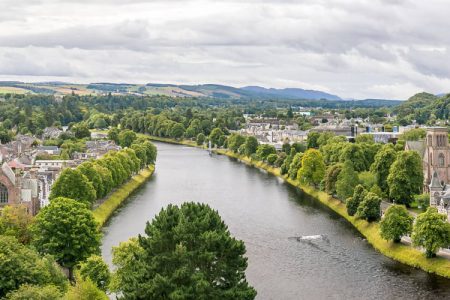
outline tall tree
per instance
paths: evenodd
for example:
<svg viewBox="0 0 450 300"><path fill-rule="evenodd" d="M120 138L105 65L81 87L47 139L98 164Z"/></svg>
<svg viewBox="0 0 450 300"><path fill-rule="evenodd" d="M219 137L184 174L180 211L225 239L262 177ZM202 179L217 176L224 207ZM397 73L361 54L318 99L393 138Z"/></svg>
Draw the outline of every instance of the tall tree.
<svg viewBox="0 0 450 300"><path fill-rule="evenodd" d="M370 222L374 221L379 220L381 213L380 206L381 202L381 198L377 195L371 192L368 192L361 203L359 205L356 214L355 214L357 218L361 218L366 220Z"/></svg>
<svg viewBox="0 0 450 300"><path fill-rule="evenodd" d="M93 185L86 176L76 169L67 168L63 170L58 178L52 186L51 192L49 197L51 201L52 200L58 197L64 197L73 199L85 204L89 206L95 201L96 197L96 192Z"/></svg>
<svg viewBox="0 0 450 300"><path fill-rule="evenodd" d="M363 201L367 194L367 190L365 189L363 185L360 184L355 187L353 194L353 196L348 198L346 202L347 213L351 216L355 215L360 204Z"/></svg>
<svg viewBox="0 0 450 300"><path fill-rule="evenodd" d="M384 191L385 191L386 195L389 195L389 187L387 183L387 180L389 173L390 168L396 159L397 153L394 148L393 144L386 144L376 153L374 162L371 166L371 171L376 174L377 185Z"/></svg>
<svg viewBox="0 0 450 300"><path fill-rule="evenodd" d="M32 228L34 235L33 244L40 253L53 255L58 263L69 270L69 277L73 279L73 268L80 262L84 260L93 254L99 253L100 239L100 234L97 230L97 223L94 218L91 211L83 204L72 199L59 197L52 200L49 205L43 208L36 217L36 221Z"/></svg>
<svg viewBox="0 0 450 300"><path fill-rule="evenodd" d="M381 237L387 240L393 240L396 244L400 242L402 236L407 235L411 233L414 218L409 214L406 208L402 205L391 205L386 211L380 223L380 233Z"/></svg>
<svg viewBox="0 0 450 300"><path fill-rule="evenodd" d="M426 253L426 257L430 258L436 256L436 252L442 247L450 245L450 224L446 220L446 215L438 213L437 209L433 207L429 207L426 212L418 215L413 228L411 239L412 238L413 245L425 248Z"/></svg>
<svg viewBox="0 0 450 300"><path fill-rule="evenodd" d="M134 279L125 286L120 286L120 290L125 298L132 299L169 299L173 298L186 299L255 299L256 291L248 285L245 276L245 270L247 266L247 260L244 256L245 252L245 247L243 242L231 237L227 227L221 219L218 213L205 204L185 203L179 207L171 205L164 209L153 219L152 223L148 223L145 230L146 236L139 236L139 246L143 249L141 255L134 256L135 264L143 267L137 269L140 274L130 274L130 278ZM119 266L118 272L122 271Z"/></svg>
<svg viewBox="0 0 450 300"><path fill-rule="evenodd" d="M246 156L250 156L256 152L258 146L258 142L256 138L252 136L248 136L246 139L245 143L243 144L244 146L244 153Z"/></svg>
<svg viewBox="0 0 450 300"><path fill-rule="evenodd" d="M209 140L210 140L213 146L220 146L220 137L224 135L223 131L219 128L214 128L211 132L209 136Z"/></svg>
<svg viewBox="0 0 450 300"><path fill-rule="evenodd" d="M298 172L297 177L302 183L317 186L323 178L325 174L325 166L321 152L315 149L311 148L304 153L302 157L302 165Z"/></svg>
<svg viewBox="0 0 450 300"><path fill-rule="evenodd" d="M66 279L52 258L47 256L41 257L36 251L25 246L19 243L14 237L0 236L0 298L2 298L8 293L19 288L23 284L43 285L52 284L63 290L66 288Z"/></svg>
<svg viewBox="0 0 450 300"><path fill-rule="evenodd" d="M118 138L120 146L125 147L130 147L136 139L137 137L136 133L131 130L127 130L124 130L119 133Z"/></svg>
<svg viewBox="0 0 450 300"><path fill-rule="evenodd" d="M358 176L354 169L352 164L350 161L346 161L343 165L342 169L338 176L336 183L336 191L338 196L341 200L345 200L353 195L354 188L358 183Z"/></svg>
<svg viewBox="0 0 450 300"><path fill-rule="evenodd" d="M404 151L399 153L395 161L390 168L389 174L387 181L389 188L389 195L391 199L400 204L405 204L407 207L412 202L414 195L419 194L422 192L423 179L422 160L416 151Z"/></svg>
<svg viewBox="0 0 450 300"><path fill-rule="evenodd" d="M22 205L6 205L0 212L0 235L14 236L20 242L24 244L28 244L30 242L31 238L30 226L33 221L33 217L28 211L26 206Z"/></svg>
<svg viewBox="0 0 450 300"><path fill-rule="evenodd" d="M84 280L89 279L99 288L104 291L106 291L108 287L110 280L110 273L108 265L106 264L100 256L96 255L92 255L80 264L80 275Z"/></svg>
<svg viewBox="0 0 450 300"><path fill-rule="evenodd" d="M104 186L103 181L101 175L95 168L93 163L89 161L86 161L79 165L77 168L81 173L87 177L87 178L92 184L96 192L96 197L99 198L103 197L105 194Z"/></svg>

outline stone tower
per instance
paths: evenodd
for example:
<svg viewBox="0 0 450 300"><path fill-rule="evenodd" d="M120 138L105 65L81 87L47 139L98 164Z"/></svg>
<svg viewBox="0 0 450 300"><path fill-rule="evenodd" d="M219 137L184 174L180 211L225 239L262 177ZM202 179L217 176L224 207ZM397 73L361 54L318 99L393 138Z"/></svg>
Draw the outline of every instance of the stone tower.
<svg viewBox="0 0 450 300"><path fill-rule="evenodd" d="M424 156L424 174L426 183L431 183L435 171L436 171L437 179L442 186L450 183L450 147L448 141L448 132L447 128L443 127L433 127L427 129L426 142L426 148Z"/></svg>

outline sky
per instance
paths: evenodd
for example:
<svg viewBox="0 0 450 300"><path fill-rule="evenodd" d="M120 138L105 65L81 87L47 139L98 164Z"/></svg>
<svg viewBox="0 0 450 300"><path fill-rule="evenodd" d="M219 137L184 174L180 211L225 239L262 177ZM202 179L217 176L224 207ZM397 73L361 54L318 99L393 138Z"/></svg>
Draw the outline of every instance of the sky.
<svg viewBox="0 0 450 300"><path fill-rule="evenodd" d="M320 90L348 98L362 99L367 98L406 99L418 92L442 93L450 91L450 18L450 0L260 0L19 0L0 0L0 80L17 80L31 82L53 80L78 83L105 82L196 84L215 83L236 86L256 85L279 88L289 87Z"/></svg>

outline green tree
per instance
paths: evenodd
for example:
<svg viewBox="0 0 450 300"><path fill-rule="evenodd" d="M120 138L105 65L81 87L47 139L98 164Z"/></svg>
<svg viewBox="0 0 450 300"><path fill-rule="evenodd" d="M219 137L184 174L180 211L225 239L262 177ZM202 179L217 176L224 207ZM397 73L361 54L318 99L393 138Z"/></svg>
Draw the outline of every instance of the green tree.
<svg viewBox="0 0 450 300"><path fill-rule="evenodd" d="M358 174L359 182L368 190L370 190L376 183L376 175L373 173L369 171L363 171Z"/></svg>
<svg viewBox="0 0 450 300"><path fill-rule="evenodd" d="M119 136L120 130L118 128L114 127L115 128L111 128L108 132L108 139L109 139L113 141L117 144L119 144Z"/></svg>
<svg viewBox="0 0 450 300"><path fill-rule="evenodd" d="M376 178L378 186L384 191L385 191L386 195L389 195L389 188L387 182L388 177L390 168L396 159L397 153L394 148L393 144L386 144L379 150L375 156L374 162L371 166L371 171L376 174Z"/></svg>
<svg viewBox="0 0 450 300"><path fill-rule="evenodd" d="M348 198L352 196L355 187L358 183L358 175L355 171L351 162L346 160L343 165L342 169L338 176L336 183L336 192L339 198L339 199L343 200Z"/></svg>
<svg viewBox="0 0 450 300"><path fill-rule="evenodd" d="M42 285L53 284L63 291L66 287L66 281L62 273L52 258L47 256L42 257L35 251L19 243L14 237L0 236L0 298L3 298L8 293L17 289L23 284Z"/></svg>
<svg viewBox="0 0 450 300"><path fill-rule="evenodd" d="M85 280L88 278L99 288L104 291L106 291L108 287L110 280L110 272L107 264L103 260L100 256L96 255L92 255L80 264L80 276Z"/></svg>
<svg viewBox="0 0 450 300"><path fill-rule="evenodd" d="M340 162L351 161L353 165L354 170L358 172L364 171L369 169L370 165L367 164L365 153L361 144L347 143L345 143L347 144L343 147L339 158Z"/></svg>
<svg viewBox="0 0 450 300"><path fill-rule="evenodd" d="M122 147L130 147L136 139L137 137L136 133L131 130L129 130L128 129L120 132L118 136L119 144Z"/></svg>
<svg viewBox="0 0 450 300"><path fill-rule="evenodd" d="M276 150L274 146L266 144L262 144L257 147L256 155L260 160L265 161L270 154L276 154Z"/></svg>
<svg viewBox="0 0 450 300"><path fill-rule="evenodd" d="M50 201L58 197L64 197L73 199L85 204L89 206L95 201L96 197L96 192L93 185L86 176L76 169L67 168L63 170L58 178L52 186L51 192L49 197Z"/></svg>
<svg viewBox="0 0 450 300"><path fill-rule="evenodd" d="M121 242L118 247L113 247L112 251L113 255L113 264L117 267L116 271L112 275L110 287L112 292L121 293L121 287L126 287L137 286L139 275L145 273L144 249L140 246L137 238L132 238L125 242Z"/></svg>
<svg viewBox="0 0 450 300"><path fill-rule="evenodd" d="M220 137L224 135L223 131L219 128L214 128L211 132L209 136L209 140L210 140L213 146L220 146Z"/></svg>
<svg viewBox="0 0 450 300"><path fill-rule="evenodd" d="M420 194L422 190L423 180L422 160L416 151L404 151L399 153L395 161L390 168L389 174L387 181L389 188L389 195L391 199L400 204L404 204L408 207L412 201L415 194Z"/></svg>
<svg viewBox="0 0 450 300"><path fill-rule="evenodd" d="M71 131L77 139L89 138L91 135L91 133L87 125L82 123L78 124L77 124L71 127Z"/></svg>
<svg viewBox="0 0 450 300"><path fill-rule="evenodd" d="M361 203L359 205L357 211L355 215L357 218L361 218L366 220L370 222L374 221L379 220L381 212L380 208L381 202L381 198L376 195L376 194L369 192L368 192Z"/></svg>
<svg viewBox="0 0 450 300"><path fill-rule="evenodd" d="M353 194L353 196L348 198L347 199L346 203L347 213L351 216L355 215L360 204L364 199L367 194L367 190L360 184L355 187Z"/></svg>
<svg viewBox="0 0 450 300"><path fill-rule="evenodd" d="M203 145L205 141L205 135L203 133L199 133L196 138L197 145Z"/></svg>
<svg viewBox="0 0 450 300"><path fill-rule="evenodd" d="M96 192L96 197L99 198L103 197L105 194L103 181L101 175L95 168L93 163L89 161L86 161L79 165L77 168L92 184Z"/></svg>
<svg viewBox="0 0 450 300"><path fill-rule="evenodd" d="M157 150L156 146L152 143L148 141L146 141L142 144L144 145L146 150L147 164L155 164L157 156Z"/></svg>
<svg viewBox="0 0 450 300"><path fill-rule="evenodd" d="M237 153L240 146L245 143L245 137L241 136L243 135L235 134L231 134L229 138L228 139L228 149L229 149L235 153Z"/></svg>
<svg viewBox="0 0 450 300"><path fill-rule="evenodd" d="M20 286L20 288L8 294L6 297L7 300L60 300L63 296L60 290L56 286L52 285L41 286L25 284Z"/></svg>
<svg viewBox="0 0 450 300"><path fill-rule="evenodd" d="M248 136L244 144L244 153L245 155L250 157L252 154L256 153L257 148L258 146L258 142L256 138L252 136Z"/></svg>
<svg viewBox="0 0 450 300"><path fill-rule="evenodd" d="M40 253L53 255L58 263L69 270L69 278L73 278L73 268L80 262L84 260L93 254L99 253L100 239L100 234L97 230L97 223L94 218L91 211L84 205L72 199L59 197L52 200L49 205L43 208L38 214L32 228L34 235L33 244Z"/></svg>
<svg viewBox="0 0 450 300"><path fill-rule="evenodd" d="M126 299L160 299L164 298L195 299L255 299L256 291L248 285L245 276L245 270L247 266L247 260L244 256L245 252L245 247L243 242L233 238L218 213L205 204L185 203L179 207L171 205L164 209L153 219L152 223L148 223L145 230L146 236L139 236L139 245L143 250L143 254L132 258L137 266L142 266L138 274L129 274L134 280L118 288Z"/></svg>
<svg viewBox="0 0 450 300"><path fill-rule="evenodd" d="M97 172L101 178L102 182L102 194L98 195L97 193L97 198L101 198L105 196L111 191L114 186L114 184L110 170L97 163L97 161L96 160L93 164L93 169L94 167L95 172Z"/></svg>
<svg viewBox="0 0 450 300"><path fill-rule="evenodd" d="M355 140L356 143L374 143L374 136L370 134L361 134L357 136Z"/></svg>
<svg viewBox="0 0 450 300"><path fill-rule="evenodd" d="M387 240L393 240L396 244L400 242L402 236L407 235L411 233L414 218L409 214L406 208L402 205L391 205L386 211L383 218L380 223L380 233L381 237Z"/></svg>
<svg viewBox="0 0 450 300"><path fill-rule="evenodd" d="M79 276L77 276L75 286L70 286L64 298L66 300L109 300L108 296L100 289L89 279L85 280Z"/></svg>
<svg viewBox="0 0 450 300"><path fill-rule="evenodd" d="M311 131L311 132L308 133L307 138L307 148L319 148L318 140L320 136L320 133Z"/></svg>
<svg viewBox="0 0 450 300"><path fill-rule="evenodd" d="M414 246L424 247L426 252L426 257L430 258L436 256L436 252L442 247L450 245L450 224L446 220L446 216L438 213L437 209L433 207L429 207L426 212L418 215L414 224L411 238Z"/></svg>
<svg viewBox="0 0 450 300"><path fill-rule="evenodd" d="M174 124L170 131L170 137L177 139L178 139L182 138L185 132L185 128L182 123L178 123Z"/></svg>
<svg viewBox="0 0 450 300"><path fill-rule="evenodd" d="M298 172L297 177L301 183L317 186L321 181L324 177L325 173L325 166L321 152L312 148L307 150L304 154L302 158L302 165Z"/></svg>
<svg viewBox="0 0 450 300"><path fill-rule="evenodd" d="M331 165L327 169L325 175L325 190L327 193L332 195L336 193L336 184L338 177L338 176L342 169L343 165L339 163Z"/></svg>
<svg viewBox="0 0 450 300"><path fill-rule="evenodd" d="M14 236L20 243L27 244L31 241L31 237L30 226L33 221L33 217L28 211L26 206L22 205L6 205L0 212L0 235Z"/></svg>
<svg viewBox="0 0 450 300"><path fill-rule="evenodd" d="M302 164L303 153L296 153L293 158L292 161L289 166L288 172L289 178L294 180L297 179L298 172Z"/></svg>
<svg viewBox="0 0 450 300"><path fill-rule="evenodd" d="M267 160L268 164L273 165L274 165L274 164L278 158L278 155L273 153L267 156Z"/></svg>

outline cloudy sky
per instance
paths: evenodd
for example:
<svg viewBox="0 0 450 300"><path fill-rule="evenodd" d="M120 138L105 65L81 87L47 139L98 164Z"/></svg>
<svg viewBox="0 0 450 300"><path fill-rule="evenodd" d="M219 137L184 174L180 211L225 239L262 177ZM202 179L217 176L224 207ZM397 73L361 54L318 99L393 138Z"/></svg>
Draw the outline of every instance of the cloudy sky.
<svg viewBox="0 0 450 300"><path fill-rule="evenodd" d="M195 84L200 83L218 83L236 86L257 85L268 87L294 87L323 90L348 98L381 98L404 99L420 91L438 93L450 91L450 2L446 0L261 0L19 0L0 0L0 80L44 81L51 80L86 83L104 81L138 83L154 82Z"/></svg>

